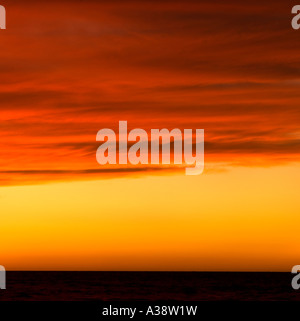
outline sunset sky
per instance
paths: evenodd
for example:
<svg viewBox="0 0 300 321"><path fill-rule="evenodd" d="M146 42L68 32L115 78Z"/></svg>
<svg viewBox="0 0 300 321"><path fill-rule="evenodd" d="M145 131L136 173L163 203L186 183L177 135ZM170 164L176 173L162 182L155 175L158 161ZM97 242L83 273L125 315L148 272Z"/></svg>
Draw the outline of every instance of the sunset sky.
<svg viewBox="0 0 300 321"><path fill-rule="evenodd" d="M243 2L235 0L163 1L86 0L24 1L1 1L7 12L7 30L0 30L0 219L0 264L11 270L247 270L288 271L299 262L300 252L299 226L300 220L300 32L291 28L293 0L250 0ZM118 120L127 120L129 129L142 128L150 132L151 128L205 129L205 172L199 176L186 176L184 170L166 166L113 167L101 166L96 162L96 133L103 128L118 129Z"/></svg>

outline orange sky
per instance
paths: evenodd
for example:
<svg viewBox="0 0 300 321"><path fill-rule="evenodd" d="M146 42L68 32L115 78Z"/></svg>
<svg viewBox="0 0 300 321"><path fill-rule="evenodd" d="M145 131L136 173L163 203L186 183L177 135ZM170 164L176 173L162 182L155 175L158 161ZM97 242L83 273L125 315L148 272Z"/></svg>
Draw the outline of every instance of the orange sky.
<svg viewBox="0 0 300 321"><path fill-rule="evenodd" d="M295 2L285 0L240 2L232 0L188 1L54 1L31 1L1 1L7 11L7 30L0 31L0 129L0 207L2 224L0 264L12 269L117 269L250 270L288 270L298 262L300 245L293 228L299 224L299 202L300 106L300 33L291 28L291 9ZM205 128L205 174L195 178L187 178L183 171L140 169L109 170L96 163L96 132L102 128L117 129L119 120L127 120L129 128Z"/></svg>

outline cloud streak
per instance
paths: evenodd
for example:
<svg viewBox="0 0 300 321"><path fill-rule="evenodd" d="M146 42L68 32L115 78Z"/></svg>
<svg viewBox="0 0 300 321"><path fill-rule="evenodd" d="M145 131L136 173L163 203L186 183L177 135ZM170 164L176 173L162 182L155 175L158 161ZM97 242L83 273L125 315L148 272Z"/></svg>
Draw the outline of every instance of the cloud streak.
<svg viewBox="0 0 300 321"><path fill-rule="evenodd" d="M111 128L117 130L118 120L127 120L130 128L194 128L204 128L206 137L206 163L211 164L222 163L252 165L260 158L259 165L273 165L277 162L299 162L300 85L299 34L291 29L290 22L292 1L250 1L246 6L237 1L161 1L157 3L150 1L53 1L47 4L31 0L26 2L16 1L6 6L9 17L7 30L0 34L0 41L4 49L0 53L0 131L0 169L6 183L8 175L13 182L31 182L37 175L58 178L96 176L103 171L88 173L86 169L95 168L96 134L100 128ZM116 169L115 175L122 174Z"/></svg>

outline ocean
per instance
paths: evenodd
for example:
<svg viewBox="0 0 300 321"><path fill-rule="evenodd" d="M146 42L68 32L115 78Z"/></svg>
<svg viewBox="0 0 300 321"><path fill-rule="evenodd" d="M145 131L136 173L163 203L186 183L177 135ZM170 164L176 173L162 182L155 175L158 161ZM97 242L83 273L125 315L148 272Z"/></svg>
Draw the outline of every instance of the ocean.
<svg viewBox="0 0 300 321"><path fill-rule="evenodd" d="M292 273L244 272L7 272L7 290L0 290L0 301L156 301L160 300L177 301L219 301L228 300L251 301L300 301L300 291L293 290L291 286Z"/></svg>

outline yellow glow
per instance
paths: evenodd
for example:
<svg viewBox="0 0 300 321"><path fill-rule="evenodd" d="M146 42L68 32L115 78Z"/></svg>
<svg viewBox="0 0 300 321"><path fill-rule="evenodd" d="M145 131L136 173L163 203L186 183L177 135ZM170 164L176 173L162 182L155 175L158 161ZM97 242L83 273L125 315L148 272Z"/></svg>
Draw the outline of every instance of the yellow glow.
<svg viewBox="0 0 300 321"><path fill-rule="evenodd" d="M282 270L289 271L292 265L299 264L300 245L299 234L299 190L300 172L298 166L265 168L235 168L223 173L215 173L192 177L183 175L103 180L99 181L78 182L16 187L4 187L0 188L1 226L1 262L7 269L30 270L38 269L69 270Z"/></svg>

